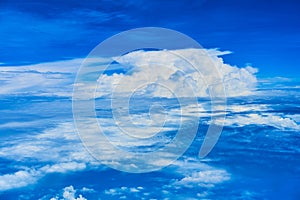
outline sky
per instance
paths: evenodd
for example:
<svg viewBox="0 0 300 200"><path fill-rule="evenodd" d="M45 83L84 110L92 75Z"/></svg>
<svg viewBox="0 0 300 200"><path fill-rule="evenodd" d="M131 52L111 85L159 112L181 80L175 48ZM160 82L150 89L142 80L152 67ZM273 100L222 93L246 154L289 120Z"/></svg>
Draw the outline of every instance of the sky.
<svg viewBox="0 0 300 200"><path fill-rule="evenodd" d="M122 197L130 199L154 198L179 199L223 199L224 194L230 199L299 199L300 171L300 109L299 104L300 94L299 59L300 41L300 0L290 0L193 0L86 0L0 0L0 186L0 199L46 199L85 200L77 195L82 194L89 199L118 199ZM161 44L169 47L171 39L172 48L162 51L132 51L115 58L116 47L123 46L143 37L126 37L126 42L117 37L112 45L111 41L102 46L89 57L91 50L110 37L121 32L141 27L161 27L178 31L194 39L205 48L175 49L189 43L182 39L173 42L172 38L185 38L160 32L159 39L167 37ZM184 153L168 167L162 169L180 154ZM202 148L209 154L203 159ZM166 154L156 149L171 150ZM146 157L136 153L149 152ZM105 140L97 133L102 133L109 141ZM99 55L102 49L109 50ZM117 152L112 146L122 149ZM137 173L158 170L151 173ZM103 58L103 54L112 56Z"/></svg>
<svg viewBox="0 0 300 200"><path fill-rule="evenodd" d="M147 27L162 27L179 31L193 38L205 48L218 48L224 51L231 50L232 54L222 56L226 63L243 67L250 65L259 69L258 77L272 77L276 76L297 78L300 64L300 28L299 24L300 18L300 2L295 0L282 1L276 0L272 1L248 0L232 0L220 1L216 0L184 1L171 1L165 0L143 1L139 0L113 1L103 0L77 1L65 0L42 1L0 0L0 65L22 65L63 60L86 57L91 50L102 41L120 32L134 28Z"/></svg>

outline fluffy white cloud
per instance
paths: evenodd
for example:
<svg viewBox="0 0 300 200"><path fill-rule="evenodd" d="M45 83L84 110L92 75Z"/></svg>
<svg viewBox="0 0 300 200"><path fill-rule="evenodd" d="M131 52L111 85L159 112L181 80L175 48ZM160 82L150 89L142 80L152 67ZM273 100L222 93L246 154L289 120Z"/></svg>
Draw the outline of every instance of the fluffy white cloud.
<svg viewBox="0 0 300 200"><path fill-rule="evenodd" d="M8 174L0 175L0 191L8 190L10 189L23 187L34 183L42 176L40 172L35 170L22 170L11 174Z"/></svg>
<svg viewBox="0 0 300 200"><path fill-rule="evenodd" d="M220 183L221 183L230 179L230 175L224 170L219 170L213 169L215 170L211 170L194 172L192 174L185 177L181 179L174 182L173 184L185 187L209 187L207 188L216 186L214 185Z"/></svg>
<svg viewBox="0 0 300 200"><path fill-rule="evenodd" d="M76 195L77 190L71 185L72 186L65 187L63 190L62 194L62 198L58 197L61 195L58 195L54 197L53 197L49 200L88 200L80 194L79 194L77 198Z"/></svg>
<svg viewBox="0 0 300 200"><path fill-rule="evenodd" d="M189 96L197 96L201 97L216 96L224 96L223 86L227 96L239 96L251 94L255 88L257 81L255 75L257 69L250 67L240 68L223 63L223 58L217 57L224 54L224 53L214 49L209 50L201 49L180 49L182 50L146 51L138 51L127 54L115 59L121 64L125 66L130 66L133 68L126 74L101 75L98 80L99 84L98 96L107 95L113 92L116 95L127 93L139 92L141 94L160 97Z"/></svg>
<svg viewBox="0 0 300 200"><path fill-rule="evenodd" d="M86 200L86 198L84 198L80 193L79 197L76 198L75 195L76 191L72 185L68 187L63 188L65 189L64 190L63 194L64 200Z"/></svg>

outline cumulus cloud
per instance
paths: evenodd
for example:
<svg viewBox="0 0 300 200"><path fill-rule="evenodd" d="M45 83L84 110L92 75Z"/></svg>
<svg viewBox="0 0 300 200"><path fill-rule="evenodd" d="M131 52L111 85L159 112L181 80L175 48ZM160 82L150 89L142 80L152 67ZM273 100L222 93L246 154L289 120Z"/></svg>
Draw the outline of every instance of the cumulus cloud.
<svg viewBox="0 0 300 200"><path fill-rule="evenodd" d="M10 189L23 187L34 183L42 176L40 172L35 170L22 170L11 174L8 174L0 175L0 191L8 190Z"/></svg>
<svg viewBox="0 0 300 200"><path fill-rule="evenodd" d="M175 185L179 185L185 187L214 187L215 185L216 184L221 183L230 179L230 175L224 170L206 170L208 171L203 171L193 172L192 174L185 177L181 179L174 182L173 184Z"/></svg>
<svg viewBox="0 0 300 200"><path fill-rule="evenodd" d="M78 198L75 197L76 190L75 190L73 186L68 186L70 187L65 187L64 189L63 196L65 200L86 200L86 198L85 198L80 194Z"/></svg>
<svg viewBox="0 0 300 200"><path fill-rule="evenodd" d="M80 194L79 194L77 198L76 195L77 190L71 185L69 186L64 188L62 194L62 198L60 198L58 194L57 196L51 198L50 200L88 200Z"/></svg>
<svg viewBox="0 0 300 200"><path fill-rule="evenodd" d="M124 74L114 74L110 75L104 74L98 79L99 85L99 89L98 96L105 95L109 95L113 90L116 94L125 93L134 93L140 86L140 93L146 95L159 97L190 96L208 97L211 96L224 96L224 88L226 96L239 96L252 94L255 88L257 82L255 74L258 70L249 66L241 68L224 63L220 55L224 55L224 53L215 49L206 50L204 49L183 49L179 50L147 51L135 51L115 59L122 65L132 67L130 73Z"/></svg>

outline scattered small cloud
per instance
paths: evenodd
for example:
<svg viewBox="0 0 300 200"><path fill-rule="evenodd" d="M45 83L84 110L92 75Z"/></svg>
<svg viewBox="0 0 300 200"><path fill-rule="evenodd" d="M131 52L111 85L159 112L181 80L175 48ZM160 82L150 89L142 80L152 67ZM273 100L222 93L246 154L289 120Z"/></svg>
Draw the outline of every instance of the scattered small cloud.
<svg viewBox="0 0 300 200"><path fill-rule="evenodd" d="M57 196L51 198L50 200L88 200L80 194L78 195L76 195L77 191L72 185L69 186L64 188L62 192L62 194L56 195Z"/></svg>
<svg viewBox="0 0 300 200"><path fill-rule="evenodd" d="M179 180L176 180L173 184L174 186L189 187L200 187L209 188L213 187L217 184L221 183L230 179L230 175L224 170L206 170L208 171L203 171L193 172L192 174L185 177Z"/></svg>

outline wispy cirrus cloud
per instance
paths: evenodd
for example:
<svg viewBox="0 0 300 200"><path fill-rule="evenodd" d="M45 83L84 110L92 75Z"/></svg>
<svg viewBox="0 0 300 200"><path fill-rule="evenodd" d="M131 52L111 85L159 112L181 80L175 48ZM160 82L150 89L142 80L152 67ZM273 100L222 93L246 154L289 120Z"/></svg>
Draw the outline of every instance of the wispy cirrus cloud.
<svg viewBox="0 0 300 200"><path fill-rule="evenodd" d="M33 65L17 66L19 67L11 66L6 66L0 67L0 81L2 82L2 86L0 89L0 94L16 94L20 93L25 94L38 95L49 94L47 95L69 96L72 90L72 86L76 71L80 66L82 59L74 59L76 60L62 61L49 63L45 63Z"/></svg>

